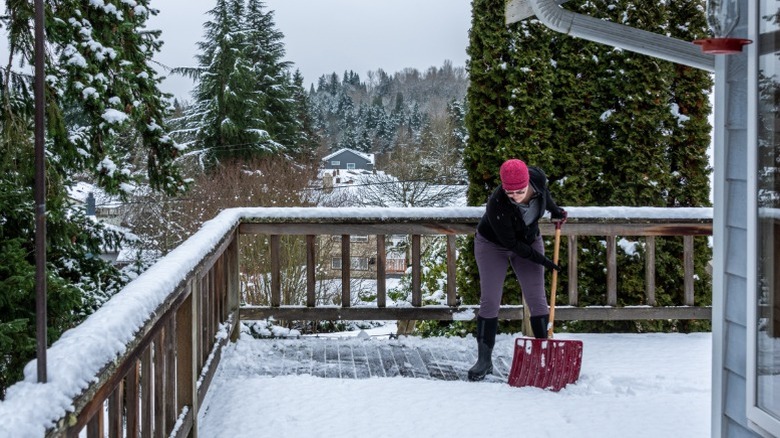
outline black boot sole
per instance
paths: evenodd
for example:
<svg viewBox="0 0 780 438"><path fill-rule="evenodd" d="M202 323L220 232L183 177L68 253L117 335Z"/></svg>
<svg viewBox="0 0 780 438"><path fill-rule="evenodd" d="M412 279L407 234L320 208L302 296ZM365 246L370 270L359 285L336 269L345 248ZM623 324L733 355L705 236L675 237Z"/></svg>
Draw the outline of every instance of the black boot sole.
<svg viewBox="0 0 780 438"><path fill-rule="evenodd" d="M475 382L484 380L485 378L488 374L492 374L493 369L492 365L485 373L480 375L474 374L473 375L470 371L468 374L468 379L469 381L473 381Z"/></svg>

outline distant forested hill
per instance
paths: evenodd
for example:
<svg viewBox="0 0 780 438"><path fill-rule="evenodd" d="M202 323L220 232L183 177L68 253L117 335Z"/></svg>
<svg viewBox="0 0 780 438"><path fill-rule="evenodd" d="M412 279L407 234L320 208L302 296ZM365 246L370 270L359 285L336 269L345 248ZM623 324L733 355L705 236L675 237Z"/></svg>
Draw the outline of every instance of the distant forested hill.
<svg viewBox="0 0 780 438"><path fill-rule="evenodd" d="M412 148L416 150L445 149L460 156L465 142L465 130L463 119L468 78L464 67L454 67L451 62L447 61L440 67L431 67L423 73L411 67L391 75L380 69L368 72L364 79L353 71L346 71L341 75L334 73L320 77L316 87L312 86L309 92L309 110L314 130L320 139L321 150L327 153L343 148L349 148L368 153L376 153L379 164L399 148Z"/></svg>

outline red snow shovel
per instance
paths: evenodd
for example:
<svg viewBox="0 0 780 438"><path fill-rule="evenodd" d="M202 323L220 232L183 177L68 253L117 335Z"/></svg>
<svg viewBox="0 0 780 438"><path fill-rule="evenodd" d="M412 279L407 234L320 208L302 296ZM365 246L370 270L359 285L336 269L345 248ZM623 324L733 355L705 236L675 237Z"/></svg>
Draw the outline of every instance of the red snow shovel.
<svg viewBox="0 0 780 438"><path fill-rule="evenodd" d="M548 328L548 339L524 338L516 338L513 361L508 380L509 385L517 387L532 386L557 392L568 384L576 382L579 376L581 366L583 347L582 341L572 340L553 340L553 333L557 281L557 271L553 269L552 278L549 319ZM555 226L553 263L558 264L561 228L564 221L556 221Z"/></svg>

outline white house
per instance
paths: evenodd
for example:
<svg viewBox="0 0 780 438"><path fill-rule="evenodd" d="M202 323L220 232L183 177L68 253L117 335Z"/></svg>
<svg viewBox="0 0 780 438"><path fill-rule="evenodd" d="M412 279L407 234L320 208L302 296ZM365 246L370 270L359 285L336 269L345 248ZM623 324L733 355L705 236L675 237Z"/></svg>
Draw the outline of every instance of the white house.
<svg viewBox="0 0 780 438"><path fill-rule="evenodd" d="M565 10L553 0L511 0L506 7L507 22L511 23L535 15L539 21L556 31L713 72L715 80L714 99L714 169L713 290L712 437L780 436L780 274L780 220L777 179L780 150L778 123L780 52L777 2L737 0L710 0L709 8L720 5L724 12L716 17L737 22L729 37L753 40L740 53L708 55L694 44L604 21Z"/></svg>

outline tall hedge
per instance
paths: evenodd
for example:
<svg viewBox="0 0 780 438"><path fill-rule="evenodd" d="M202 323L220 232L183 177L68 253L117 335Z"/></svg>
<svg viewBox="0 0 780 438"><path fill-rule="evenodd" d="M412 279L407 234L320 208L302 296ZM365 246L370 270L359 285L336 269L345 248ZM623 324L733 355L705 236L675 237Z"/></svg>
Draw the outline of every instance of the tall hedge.
<svg viewBox="0 0 780 438"><path fill-rule="evenodd" d="M468 93L469 108L465 123L470 134L463 159L469 178L468 205L483 205L498 182L498 169L503 160L514 157L544 168L554 197L561 206L652 206L663 207L710 206L709 168L707 158L711 132L707 118L711 111L708 95L713 83L707 72L550 31L533 17L505 27L504 22L504 0L473 0L468 69L471 83ZM706 35L706 25L699 1L679 1L662 4L648 0L590 1L572 0L563 5L569 10L690 41ZM602 238L580 239L578 282L580 305L604 305L606 292L605 250ZM682 304L682 239L657 239L656 294L659 304ZM620 305L644 304L643 244L641 239L626 235L627 242L618 249L618 288ZM696 322L598 323L574 322L565 326L573 330L689 330L708 326ZM479 291L472 239L461 250L460 293L465 303L478 303ZM711 256L705 239L697 239L696 284L697 305L711 302L711 280L705 268ZM513 275L508 276L503 303L519 303L519 289ZM560 276L558 303L567 303L566 246L564 242L561 254L565 272ZM545 243L551 255L551 241Z"/></svg>

